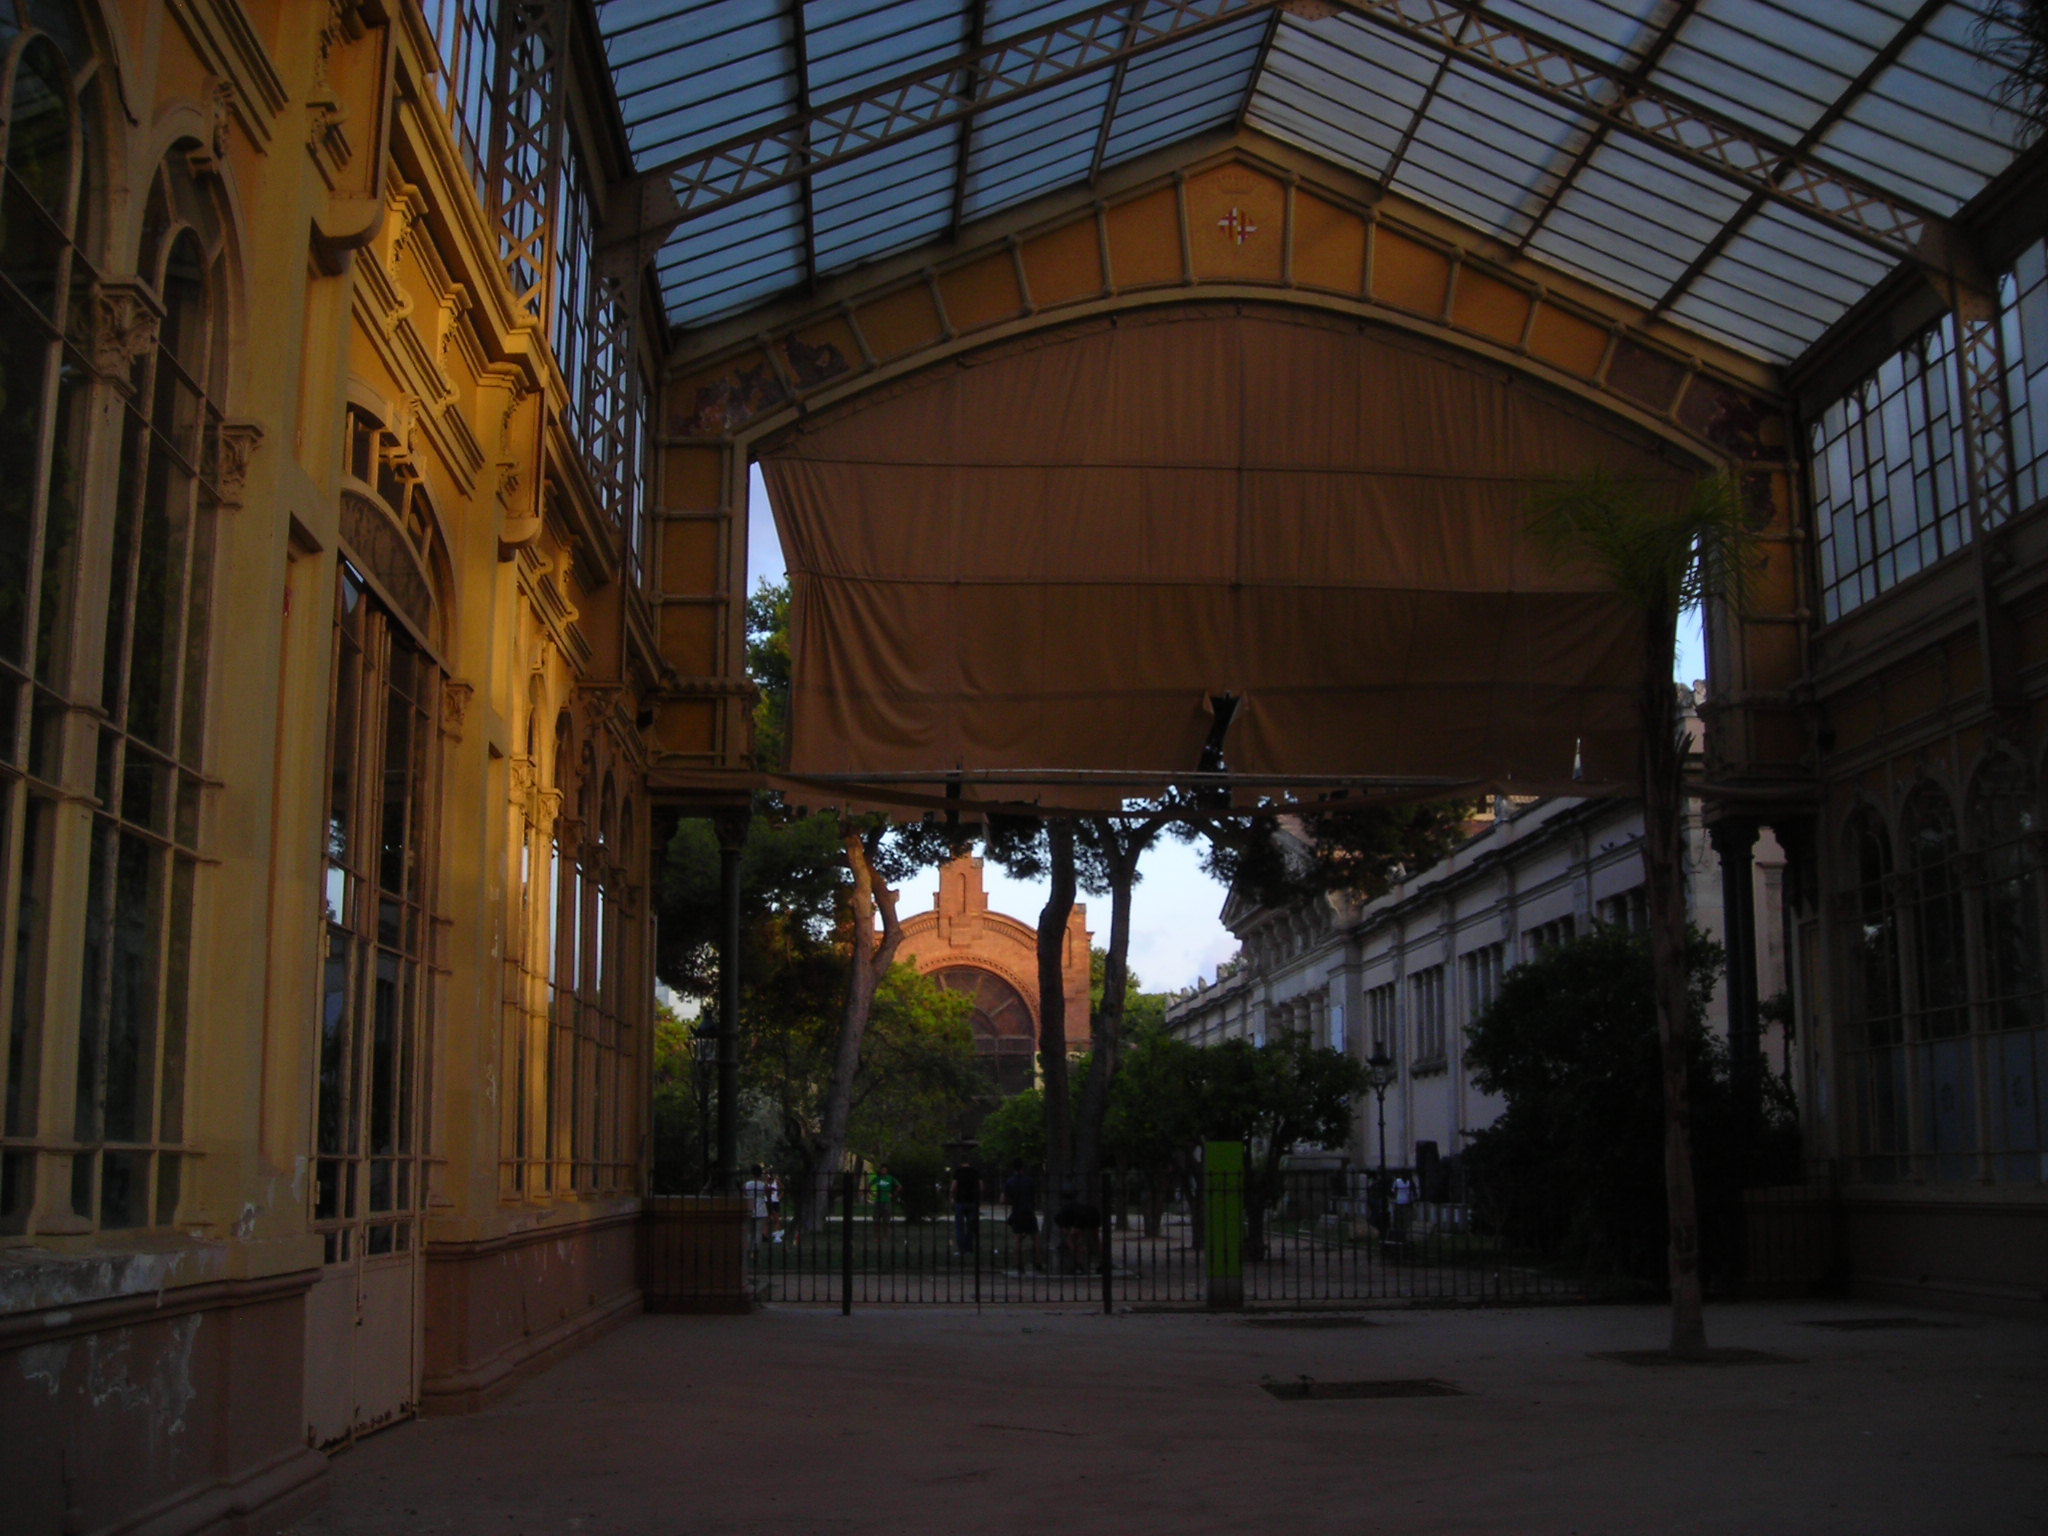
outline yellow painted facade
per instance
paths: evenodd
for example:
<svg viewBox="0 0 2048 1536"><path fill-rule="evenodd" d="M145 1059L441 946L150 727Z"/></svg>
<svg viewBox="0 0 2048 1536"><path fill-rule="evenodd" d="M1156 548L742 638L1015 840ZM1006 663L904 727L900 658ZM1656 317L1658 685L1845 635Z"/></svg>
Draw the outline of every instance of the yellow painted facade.
<svg viewBox="0 0 2048 1536"><path fill-rule="evenodd" d="M640 572L645 326L562 285L588 278L559 262L528 300L476 189L492 147L465 143L455 32L405 0L7 0L0 10L0 115L11 123L5 245L10 587L3 819L10 882L0 1338L45 1349L0 1389L0 1483L30 1530L95 1528L145 1507L199 1525L224 1486L249 1509L284 1509L320 1476L319 1448L414 1411L470 1406L564 1346L638 1307L633 1260L652 1011L645 756L636 719L658 674ZM134 1422L96 1408L95 1350L121 1349ZM608 140L593 130L580 143L600 175ZM64 1480L36 1472L67 1446Z"/></svg>

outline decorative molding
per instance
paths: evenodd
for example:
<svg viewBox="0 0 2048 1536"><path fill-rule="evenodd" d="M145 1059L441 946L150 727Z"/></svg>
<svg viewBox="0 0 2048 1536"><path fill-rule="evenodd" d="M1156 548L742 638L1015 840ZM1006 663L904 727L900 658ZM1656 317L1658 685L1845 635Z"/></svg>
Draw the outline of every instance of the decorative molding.
<svg viewBox="0 0 2048 1536"><path fill-rule="evenodd" d="M205 141L187 154L187 161L195 177L204 178L221 174L225 165L237 92L233 81L220 77L211 78L203 98L209 126Z"/></svg>
<svg viewBox="0 0 2048 1536"><path fill-rule="evenodd" d="M625 690L622 684L615 683L587 684L578 685L572 696L579 721L586 732L595 733L615 713Z"/></svg>
<svg viewBox="0 0 2048 1536"><path fill-rule="evenodd" d="M240 0L167 0L166 9L182 28L211 74L218 76L216 105L238 122L256 150L266 151L273 136L275 121L291 99L285 81L247 16ZM226 144L216 130L215 155L224 154Z"/></svg>
<svg viewBox="0 0 2048 1536"><path fill-rule="evenodd" d="M386 226L390 233L385 265L389 274L396 282L409 237L425 215L428 205L422 190L409 183L397 182L387 192L387 211Z"/></svg>
<svg viewBox="0 0 2048 1536"><path fill-rule="evenodd" d="M139 279L101 280L94 284L90 302L83 315L88 332L82 339L97 373L128 388L133 364L157 346L163 309L154 291Z"/></svg>
<svg viewBox="0 0 2048 1536"><path fill-rule="evenodd" d="M231 508L244 506L247 474L251 458L265 435L262 426L252 421L230 420L221 422L213 433L207 446L206 474L213 482L220 506Z"/></svg>
<svg viewBox="0 0 2048 1536"><path fill-rule="evenodd" d="M462 739L466 715L474 694L474 685L466 681L449 679L444 681L440 728L443 735L458 741Z"/></svg>

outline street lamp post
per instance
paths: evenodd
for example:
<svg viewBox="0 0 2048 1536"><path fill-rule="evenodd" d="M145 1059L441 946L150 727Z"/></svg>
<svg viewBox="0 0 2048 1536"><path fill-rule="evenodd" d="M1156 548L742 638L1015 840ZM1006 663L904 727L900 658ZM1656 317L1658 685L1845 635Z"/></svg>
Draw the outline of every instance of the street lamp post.
<svg viewBox="0 0 2048 1536"><path fill-rule="evenodd" d="M1371 1086L1376 1098L1378 1129L1379 1172L1384 1179L1387 1166L1384 1102L1387 1089L1392 1080L1392 1060L1386 1052L1384 1043L1376 1041L1372 1053L1366 1060Z"/></svg>

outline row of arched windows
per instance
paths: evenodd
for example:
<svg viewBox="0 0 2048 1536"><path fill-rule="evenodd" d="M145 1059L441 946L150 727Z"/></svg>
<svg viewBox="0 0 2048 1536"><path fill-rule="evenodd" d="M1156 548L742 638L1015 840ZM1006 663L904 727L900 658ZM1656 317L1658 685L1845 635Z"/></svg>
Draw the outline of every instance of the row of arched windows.
<svg viewBox="0 0 2048 1536"><path fill-rule="evenodd" d="M503 1050L505 1080L517 1087L505 1096L501 1193L513 1198L632 1192L641 1130L633 1101L638 1042L636 999L648 983L640 935L644 896L634 872L638 849L637 811L633 797L618 790L627 770L611 732L589 725L580 731L571 709L557 712L551 751L543 759L539 745L547 689L536 674L530 703L527 765L534 786L520 807L522 854L516 917L520 931L521 977L508 990L508 1021Z"/></svg>
<svg viewBox="0 0 2048 1536"><path fill-rule="evenodd" d="M227 214L194 138L174 138L131 199L140 223L115 226L108 177L121 126L109 108L108 72L87 19L69 0L0 0L0 474L0 1118L0 1230L163 1227L175 1222L184 1181L188 963L196 872L202 860L212 573L228 351Z"/></svg>
<svg viewBox="0 0 2048 1536"><path fill-rule="evenodd" d="M1844 829L1844 885L1837 899L1843 984L1842 1040L1849 1093L1849 1147L1865 1177L2032 1182L2048 1177L2048 1121L2041 1093L2048 1070L2048 1011L2044 1011L2041 816L2037 782L2016 756L1989 758L1972 779L1960 813L1948 789L1924 780L1907 792L1892 828L1873 806L1857 809Z"/></svg>

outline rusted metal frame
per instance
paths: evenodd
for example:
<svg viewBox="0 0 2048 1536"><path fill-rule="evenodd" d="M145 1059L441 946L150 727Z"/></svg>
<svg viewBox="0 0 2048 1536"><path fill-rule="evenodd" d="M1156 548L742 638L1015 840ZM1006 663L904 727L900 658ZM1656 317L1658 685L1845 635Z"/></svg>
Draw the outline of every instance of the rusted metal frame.
<svg viewBox="0 0 2048 1536"><path fill-rule="evenodd" d="M1792 153L1803 157L1873 85L1949 0L1924 0L1922 5L1798 140ZM1665 314L1690 288L1763 206L1768 194L1760 188L1751 194L1651 308L1647 318L1654 320ZM1908 253L1924 260L1924 254Z"/></svg>
<svg viewBox="0 0 2048 1536"><path fill-rule="evenodd" d="M1529 228L1514 247L1516 256L1523 255L1592 157L1606 141L1611 130L1607 123L1594 125L1587 139L1531 221ZM1632 89L1639 89L1674 43L1678 34L1696 11L1698 0L1681 0L1677 10L1628 74Z"/></svg>
<svg viewBox="0 0 2048 1536"><path fill-rule="evenodd" d="M555 274L557 220L554 211L566 125L568 6L565 0L502 0L493 105L492 213L498 228L500 265L520 309L544 322L550 317Z"/></svg>
<svg viewBox="0 0 2048 1536"><path fill-rule="evenodd" d="M1422 124L1427 118L1454 58L1454 54L1447 50L1442 55L1421 101L1404 130L1378 180L1377 193L1381 198L1387 194Z"/></svg>
<svg viewBox="0 0 2048 1536"><path fill-rule="evenodd" d="M948 224L948 239L957 240L963 224L970 152L976 116L971 113L960 121L953 194ZM985 45L987 0L971 0L970 53L979 56ZM806 199L809 195L809 177L803 181ZM970 75L970 94L979 76Z"/></svg>
<svg viewBox="0 0 2048 1536"><path fill-rule="evenodd" d="M1115 66L1105 112L1091 159L1087 185L1094 187L1099 179L1121 101L1121 96L1129 68L1129 57L1119 58ZM1135 0L1127 7L1126 36L1144 8L1145 0Z"/></svg>
<svg viewBox="0 0 2048 1536"><path fill-rule="evenodd" d="M1245 15L1271 7L1277 0L1154 0L1134 13L1128 0L1114 0L1068 18L839 99L765 131L749 134L651 169L647 174L668 183L683 219L704 215L737 201L992 107L1042 92L1088 72L1204 34Z"/></svg>
<svg viewBox="0 0 2048 1536"><path fill-rule="evenodd" d="M1626 75L1589 56L1498 19L1470 0L1341 0L1347 14L1447 54L1475 70L1511 84L1804 213L1896 258L1921 259L1928 241L1947 235L1947 222L1940 215L1826 165L1669 92L1645 84L1630 92Z"/></svg>
<svg viewBox="0 0 2048 1536"><path fill-rule="evenodd" d="M802 0L789 0L799 114L807 120L811 111L807 33ZM813 183L808 175L799 181L800 211L803 241L805 287L807 292L815 292L817 280L817 247Z"/></svg>

